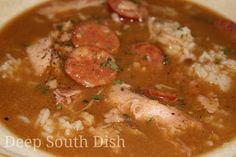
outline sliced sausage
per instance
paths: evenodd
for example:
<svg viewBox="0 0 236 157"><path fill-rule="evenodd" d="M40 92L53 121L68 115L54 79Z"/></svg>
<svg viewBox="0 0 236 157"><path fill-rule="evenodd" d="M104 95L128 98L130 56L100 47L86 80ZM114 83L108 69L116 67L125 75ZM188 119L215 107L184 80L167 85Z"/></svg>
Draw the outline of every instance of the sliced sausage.
<svg viewBox="0 0 236 157"><path fill-rule="evenodd" d="M139 43L131 46L131 51L136 54L136 60L140 62L142 64L146 66L152 66L159 67L163 67L163 63L164 57L162 50L157 47L157 46L147 43Z"/></svg>
<svg viewBox="0 0 236 157"><path fill-rule="evenodd" d="M150 98L158 99L158 100L160 99L166 101L172 101L176 100L176 95L168 92L163 92L153 88L146 88L148 89L144 89L144 95Z"/></svg>
<svg viewBox="0 0 236 157"><path fill-rule="evenodd" d="M84 46L76 49L70 54L65 62L65 71L69 77L70 77L75 81L85 86L86 87L94 87L103 85L108 84L113 81L113 80L116 76L117 72L115 68L107 64L113 63L115 66L115 61L110 54L106 51L102 49L96 47L88 46Z"/></svg>
<svg viewBox="0 0 236 157"><path fill-rule="evenodd" d="M129 0L108 0L108 3L112 10L114 11L121 16L126 18L137 19L141 19L147 16L148 13L146 8L143 5L139 5Z"/></svg>
<svg viewBox="0 0 236 157"><path fill-rule="evenodd" d="M76 47L81 46L87 46L89 45L94 46L105 49L106 50L112 53L113 53L117 51L120 45L120 42L116 34L111 30L107 27L103 25L95 23L96 22L87 22L77 26L74 30L72 34L72 41L73 43Z"/></svg>
<svg viewBox="0 0 236 157"><path fill-rule="evenodd" d="M228 20L222 19L221 20L217 20L215 23L215 25L222 33L226 33L224 34L226 35L232 40L234 41L232 42L236 42L236 24L233 22Z"/></svg>

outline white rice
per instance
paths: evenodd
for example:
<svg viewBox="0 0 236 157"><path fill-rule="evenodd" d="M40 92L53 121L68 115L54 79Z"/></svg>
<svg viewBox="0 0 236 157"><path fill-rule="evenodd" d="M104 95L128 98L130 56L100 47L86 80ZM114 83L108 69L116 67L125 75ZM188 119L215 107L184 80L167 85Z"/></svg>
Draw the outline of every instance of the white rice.
<svg viewBox="0 0 236 157"><path fill-rule="evenodd" d="M200 63L197 63L193 64L190 70L190 73L193 73L200 78L205 81L211 84L218 86L221 90L225 92L228 91L231 85L232 81L230 77L228 76L228 72L224 70L222 70L220 66L213 64L207 64L205 65Z"/></svg>
<svg viewBox="0 0 236 157"><path fill-rule="evenodd" d="M21 59L17 59L12 56L12 55L7 53L6 56L6 61L0 65L0 74L2 79L15 78L15 74L14 73L18 70L20 65L21 65L22 62Z"/></svg>
<svg viewBox="0 0 236 157"><path fill-rule="evenodd" d="M71 124L73 129L77 130L75 131L80 131L84 129L82 122L79 120L76 121Z"/></svg>
<svg viewBox="0 0 236 157"><path fill-rule="evenodd" d="M94 123L94 116L90 114L87 112L82 112L80 115L80 116L83 120L83 123L88 126L92 126Z"/></svg>
<svg viewBox="0 0 236 157"><path fill-rule="evenodd" d="M211 125L216 128L220 129L224 128L224 122L222 118L219 118L213 115L211 115L204 118L204 120L205 122Z"/></svg>
<svg viewBox="0 0 236 157"><path fill-rule="evenodd" d="M66 129L74 129L78 131L81 130L83 130L83 126L80 120L74 121L76 122L71 123L68 121L68 117L60 117L58 120L60 127Z"/></svg>
<svg viewBox="0 0 236 157"><path fill-rule="evenodd" d="M114 13L112 13L111 16L112 20L117 23L120 23L120 18L118 14Z"/></svg>
<svg viewBox="0 0 236 157"><path fill-rule="evenodd" d="M51 80L50 80L45 84L50 87L48 88L50 89L56 89L58 86L57 80L55 79Z"/></svg>
<svg viewBox="0 0 236 157"><path fill-rule="evenodd" d="M188 27L184 26L181 26L178 22L172 21L160 21L153 17L152 17L148 19L148 25L150 36L150 40L159 42L163 45L166 52L169 55L178 57L180 62L182 62L187 59L195 60L197 58L196 57L193 52L195 48L196 44L195 44L193 36L191 35L191 31Z"/></svg>
<svg viewBox="0 0 236 157"><path fill-rule="evenodd" d="M41 110L37 119L35 123L35 126L39 126L37 125L43 126L47 121L50 115L50 110L47 108L45 108Z"/></svg>
<svg viewBox="0 0 236 157"><path fill-rule="evenodd" d="M213 94L209 97L203 96L204 95L200 95L197 97L198 103L199 101L201 105L210 113L215 113L218 109L219 105L220 106L218 98L214 95Z"/></svg>
<svg viewBox="0 0 236 157"><path fill-rule="evenodd" d="M236 70L236 61L231 59L228 59L227 57L222 50L218 49L214 50L210 50L209 52L205 51L202 54L198 59L198 61L191 66L189 72L190 75L194 75L211 84L218 86L222 91L226 92L230 89L232 81L231 77L231 73L234 72L235 74Z"/></svg>
<svg viewBox="0 0 236 157"><path fill-rule="evenodd" d="M106 144L106 139L110 138L109 139L116 137L118 134L119 136L120 130L114 128L110 125L102 125L97 127L96 128L92 127L89 128L89 132L93 135L98 136L103 140L101 140L98 142L102 145Z"/></svg>
<svg viewBox="0 0 236 157"><path fill-rule="evenodd" d="M30 124L31 122L28 117L21 115L16 116L19 118L17 119L19 119L23 122L27 124Z"/></svg>
<svg viewBox="0 0 236 157"><path fill-rule="evenodd" d="M112 109L107 113L104 115L105 119L104 120L105 123L117 123L125 121L124 120L124 118L121 113L117 108L114 108Z"/></svg>
<svg viewBox="0 0 236 157"><path fill-rule="evenodd" d="M42 128L43 128L44 131L50 134L52 134L54 130L53 123L54 122L50 119L48 119L45 123Z"/></svg>
<svg viewBox="0 0 236 157"><path fill-rule="evenodd" d="M41 134L44 137L57 135L55 136L59 136L59 135L63 137L66 136L70 136L72 132L77 131L81 131L84 129L84 125L81 120L72 121L69 117L64 116L60 116L60 114L56 113L52 115L51 116L49 109L47 108L45 108L41 110L35 124L36 127L40 127L42 130ZM93 120L94 122L93 116L88 113L84 113L82 114L84 115L79 117L84 117L83 119L85 120L86 118L86 124L90 123L90 126L92 126Z"/></svg>

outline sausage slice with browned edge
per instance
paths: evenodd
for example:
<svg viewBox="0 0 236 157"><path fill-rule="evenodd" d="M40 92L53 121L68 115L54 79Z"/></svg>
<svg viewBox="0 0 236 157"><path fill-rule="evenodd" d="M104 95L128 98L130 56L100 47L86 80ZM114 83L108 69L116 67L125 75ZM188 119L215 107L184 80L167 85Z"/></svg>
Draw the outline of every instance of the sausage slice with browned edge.
<svg viewBox="0 0 236 157"><path fill-rule="evenodd" d="M108 0L108 3L112 10L118 14L119 15L126 18L137 19L141 19L146 17L148 13L146 7L145 7L141 4L137 4L129 0Z"/></svg>
<svg viewBox="0 0 236 157"><path fill-rule="evenodd" d="M220 20L216 20L215 24L216 28L222 32L223 33L227 35L229 39L230 38L235 44L236 42L236 23L233 22L229 20L221 19Z"/></svg>
<svg viewBox="0 0 236 157"><path fill-rule="evenodd" d="M147 43L136 43L138 44L133 44L131 47L131 51L136 54L136 61L140 62L142 65L149 66L158 67L162 68L163 66L164 54L161 49L154 45Z"/></svg>
<svg viewBox="0 0 236 157"><path fill-rule="evenodd" d="M65 62L65 71L68 76L78 83L82 84L86 87L95 87L108 84L112 82L115 78L117 73L118 67L115 63L115 61L111 55L106 51L102 49L96 47L88 46L84 46L76 49L70 54Z"/></svg>
<svg viewBox="0 0 236 157"><path fill-rule="evenodd" d="M111 30L107 27L103 25L99 24L95 22L86 22L77 26L74 30L72 34L72 41L75 46L75 47L84 46L94 46L105 49L106 50L112 53L117 52L120 46L120 42L116 34Z"/></svg>
<svg viewBox="0 0 236 157"><path fill-rule="evenodd" d="M172 101L176 100L177 96L176 98L176 95L168 92L164 92L154 88L148 88L144 89L144 95L150 98L157 99L158 101L158 99L166 101Z"/></svg>

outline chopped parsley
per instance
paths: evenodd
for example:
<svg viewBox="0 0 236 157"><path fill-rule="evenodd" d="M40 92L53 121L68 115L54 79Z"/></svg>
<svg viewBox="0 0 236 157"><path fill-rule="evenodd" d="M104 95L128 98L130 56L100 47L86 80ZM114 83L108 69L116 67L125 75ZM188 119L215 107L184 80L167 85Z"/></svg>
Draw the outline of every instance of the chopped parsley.
<svg viewBox="0 0 236 157"><path fill-rule="evenodd" d="M40 90L41 89L41 85L40 84L36 84L35 87L36 90Z"/></svg>
<svg viewBox="0 0 236 157"><path fill-rule="evenodd" d="M71 46L69 47L73 46L73 44L71 40L67 40L69 41L65 41L63 44L67 46Z"/></svg>
<svg viewBox="0 0 236 157"><path fill-rule="evenodd" d="M183 108L181 109L185 108L186 104L183 102L180 103L180 108Z"/></svg>
<svg viewBox="0 0 236 157"><path fill-rule="evenodd" d="M119 71L119 67L115 64L111 58L108 58L106 62L100 64L101 69L102 68L106 68L104 67L110 66L112 70L113 69L115 71Z"/></svg>
<svg viewBox="0 0 236 157"><path fill-rule="evenodd" d="M42 90L42 94L46 94L49 90L49 86L47 85L45 86L44 86Z"/></svg>
<svg viewBox="0 0 236 157"><path fill-rule="evenodd" d="M119 85L124 83L124 81L120 80L115 80L114 79L113 84L117 85L118 83Z"/></svg>
<svg viewBox="0 0 236 157"><path fill-rule="evenodd" d="M186 105L186 104L183 98L182 97L178 97L177 99L179 103L179 106L182 110Z"/></svg>
<svg viewBox="0 0 236 157"><path fill-rule="evenodd" d="M223 51L225 55L231 54L232 52L233 51L229 48L223 48L222 51Z"/></svg>
<svg viewBox="0 0 236 157"><path fill-rule="evenodd" d="M145 122L149 125L152 124L154 122L154 118L152 117L150 118Z"/></svg>
<svg viewBox="0 0 236 157"><path fill-rule="evenodd" d="M118 71L119 69L119 67L113 62L111 58L109 58L107 62L113 70Z"/></svg>
<svg viewBox="0 0 236 157"><path fill-rule="evenodd" d="M92 99L97 101L101 100L101 96L99 95L95 95L91 97L93 98Z"/></svg>
<svg viewBox="0 0 236 157"><path fill-rule="evenodd" d="M102 17L96 16L94 18L98 24L102 23L103 19Z"/></svg>
<svg viewBox="0 0 236 157"><path fill-rule="evenodd" d="M107 66L107 62L102 63L100 64L100 68L105 68Z"/></svg>
<svg viewBox="0 0 236 157"><path fill-rule="evenodd" d="M35 89L40 92L40 93L45 94L49 91L49 86L47 85L43 86L42 87L39 83L35 85Z"/></svg>
<svg viewBox="0 0 236 157"><path fill-rule="evenodd" d="M58 110L62 110L63 109L63 105L64 104L60 103L56 105L56 109Z"/></svg>
<svg viewBox="0 0 236 157"><path fill-rule="evenodd" d="M169 63L169 57L166 55L164 55L163 63L164 65L168 65Z"/></svg>
<svg viewBox="0 0 236 157"><path fill-rule="evenodd" d="M57 31L62 31L63 26L61 24L57 24L56 27Z"/></svg>

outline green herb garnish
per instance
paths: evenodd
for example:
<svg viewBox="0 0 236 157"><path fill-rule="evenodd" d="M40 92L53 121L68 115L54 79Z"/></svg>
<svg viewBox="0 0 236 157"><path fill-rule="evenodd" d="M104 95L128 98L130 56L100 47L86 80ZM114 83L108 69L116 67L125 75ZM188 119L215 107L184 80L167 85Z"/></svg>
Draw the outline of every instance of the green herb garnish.
<svg viewBox="0 0 236 157"><path fill-rule="evenodd" d="M148 124L149 125L154 122L154 118L152 117L150 118L145 122Z"/></svg>
<svg viewBox="0 0 236 157"><path fill-rule="evenodd" d="M91 97L93 98L92 99L97 101L101 100L101 96L99 95L95 95Z"/></svg>
<svg viewBox="0 0 236 157"><path fill-rule="evenodd" d="M120 80L115 80L114 79L113 84L117 85L118 83L119 85L124 83L124 81Z"/></svg>
<svg viewBox="0 0 236 157"><path fill-rule="evenodd" d="M63 26L60 24L58 24L57 23L56 28L58 31L62 31Z"/></svg>
<svg viewBox="0 0 236 157"><path fill-rule="evenodd" d="M186 105L186 104L183 98L182 97L178 97L177 100L179 103L180 108L183 109Z"/></svg>
<svg viewBox="0 0 236 157"><path fill-rule="evenodd" d="M101 69L102 68L106 68L104 67L110 66L112 70L113 69L114 71L118 71L119 69L119 67L115 64L111 58L108 58L106 62L100 64Z"/></svg>
<svg viewBox="0 0 236 157"><path fill-rule="evenodd" d="M73 46L73 44L71 40L67 41L66 40L63 44L67 46L71 46L69 47Z"/></svg>
<svg viewBox="0 0 236 157"><path fill-rule="evenodd" d="M35 85L35 89L40 92L40 93L45 94L49 91L49 86L47 85L43 86L42 87L39 83Z"/></svg>
<svg viewBox="0 0 236 157"><path fill-rule="evenodd" d="M46 94L49 90L49 86L47 85L45 86L44 86L42 90L42 94Z"/></svg>
<svg viewBox="0 0 236 157"><path fill-rule="evenodd" d="M60 103L56 105L56 109L58 110L62 110L63 108L63 104Z"/></svg>
<svg viewBox="0 0 236 157"><path fill-rule="evenodd" d="M118 71L119 69L119 67L115 64L111 58L110 57L107 61L107 62L113 70Z"/></svg>
<svg viewBox="0 0 236 157"><path fill-rule="evenodd" d="M94 18L98 24L101 23L102 23L103 19L102 17L96 16Z"/></svg>
<svg viewBox="0 0 236 157"><path fill-rule="evenodd" d="M39 91L41 89L41 85L39 83L35 85L35 89Z"/></svg>
<svg viewBox="0 0 236 157"><path fill-rule="evenodd" d="M232 52L233 51L229 48L223 48L222 51L223 51L225 55L231 54Z"/></svg>
<svg viewBox="0 0 236 157"><path fill-rule="evenodd" d="M100 64L100 68L105 68L107 66L107 62L102 63Z"/></svg>

